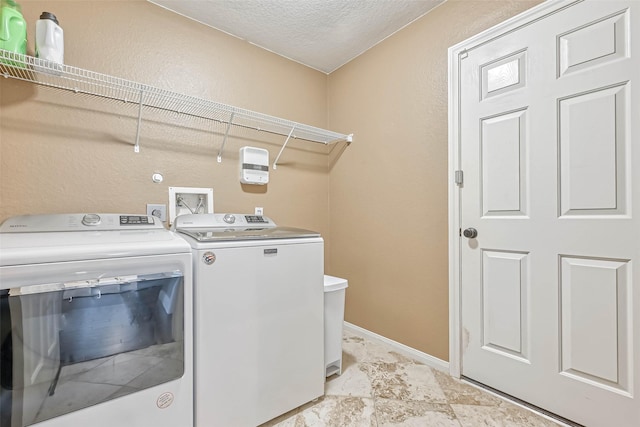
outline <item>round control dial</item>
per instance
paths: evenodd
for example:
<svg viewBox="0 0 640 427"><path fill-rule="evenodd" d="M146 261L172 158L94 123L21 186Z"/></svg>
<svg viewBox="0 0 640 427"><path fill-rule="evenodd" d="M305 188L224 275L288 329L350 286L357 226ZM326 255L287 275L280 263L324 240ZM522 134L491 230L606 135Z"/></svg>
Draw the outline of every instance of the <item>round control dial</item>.
<svg viewBox="0 0 640 427"><path fill-rule="evenodd" d="M225 214L223 218L223 221L229 224L234 224L236 219L234 215L230 214Z"/></svg>
<svg viewBox="0 0 640 427"><path fill-rule="evenodd" d="M83 216L82 223L86 226L95 226L100 224L101 220L100 216L96 214L88 214Z"/></svg>

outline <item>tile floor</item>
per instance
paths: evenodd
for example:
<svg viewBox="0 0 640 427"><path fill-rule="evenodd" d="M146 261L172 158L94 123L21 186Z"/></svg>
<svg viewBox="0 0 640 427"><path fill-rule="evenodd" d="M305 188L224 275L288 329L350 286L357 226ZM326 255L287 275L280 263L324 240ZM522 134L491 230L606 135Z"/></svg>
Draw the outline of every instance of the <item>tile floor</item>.
<svg viewBox="0 0 640 427"><path fill-rule="evenodd" d="M325 386L325 396L262 425L261 427L388 427L395 426L418 427L466 427L489 426L502 427L515 426L538 427L556 426L560 425L511 403L451 377L446 373L436 370L396 352L394 348L382 342L369 339L350 331L345 331L343 335L343 373L329 378Z"/></svg>

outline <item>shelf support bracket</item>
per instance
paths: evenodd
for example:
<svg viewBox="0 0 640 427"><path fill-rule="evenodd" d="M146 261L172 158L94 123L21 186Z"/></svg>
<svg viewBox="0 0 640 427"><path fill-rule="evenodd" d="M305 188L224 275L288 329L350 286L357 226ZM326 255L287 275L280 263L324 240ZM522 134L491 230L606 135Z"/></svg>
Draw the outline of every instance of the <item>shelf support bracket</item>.
<svg viewBox="0 0 640 427"><path fill-rule="evenodd" d="M275 160L274 159L273 168L275 171L277 168L277 163L280 157L291 137L295 129L295 126L293 126L286 139Z"/></svg>
<svg viewBox="0 0 640 427"><path fill-rule="evenodd" d="M140 96L138 114L137 126L136 133L136 137L135 141L134 150L135 153L139 153L140 151L139 141L140 135L141 122L142 114L143 100L144 92L142 89L140 92Z"/></svg>
<svg viewBox="0 0 640 427"><path fill-rule="evenodd" d="M217 156L217 162L220 163L222 162L222 155L228 136L233 120L235 112L232 112L229 119L223 140L223 141Z"/></svg>

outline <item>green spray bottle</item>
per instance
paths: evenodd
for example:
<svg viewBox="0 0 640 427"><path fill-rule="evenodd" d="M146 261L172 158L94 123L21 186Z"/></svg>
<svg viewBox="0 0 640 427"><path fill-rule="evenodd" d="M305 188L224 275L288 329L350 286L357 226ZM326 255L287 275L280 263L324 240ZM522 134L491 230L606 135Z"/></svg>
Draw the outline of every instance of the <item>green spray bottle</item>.
<svg viewBox="0 0 640 427"><path fill-rule="evenodd" d="M0 0L0 49L25 55L27 46L27 27L26 22L21 12L21 7L13 0ZM13 61L6 61L12 65L21 65L13 63Z"/></svg>

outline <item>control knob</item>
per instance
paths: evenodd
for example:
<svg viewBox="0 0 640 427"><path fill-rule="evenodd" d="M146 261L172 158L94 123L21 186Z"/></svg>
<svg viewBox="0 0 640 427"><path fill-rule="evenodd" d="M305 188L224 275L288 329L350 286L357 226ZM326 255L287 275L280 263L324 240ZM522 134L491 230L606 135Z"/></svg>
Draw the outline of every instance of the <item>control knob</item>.
<svg viewBox="0 0 640 427"><path fill-rule="evenodd" d="M82 224L86 226L95 226L100 224L101 220L100 216L96 214L85 214L82 220Z"/></svg>
<svg viewBox="0 0 640 427"><path fill-rule="evenodd" d="M236 219L234 215L230 214L225 214L223 218L223 221L229 224L234 224Z"/></svg>

